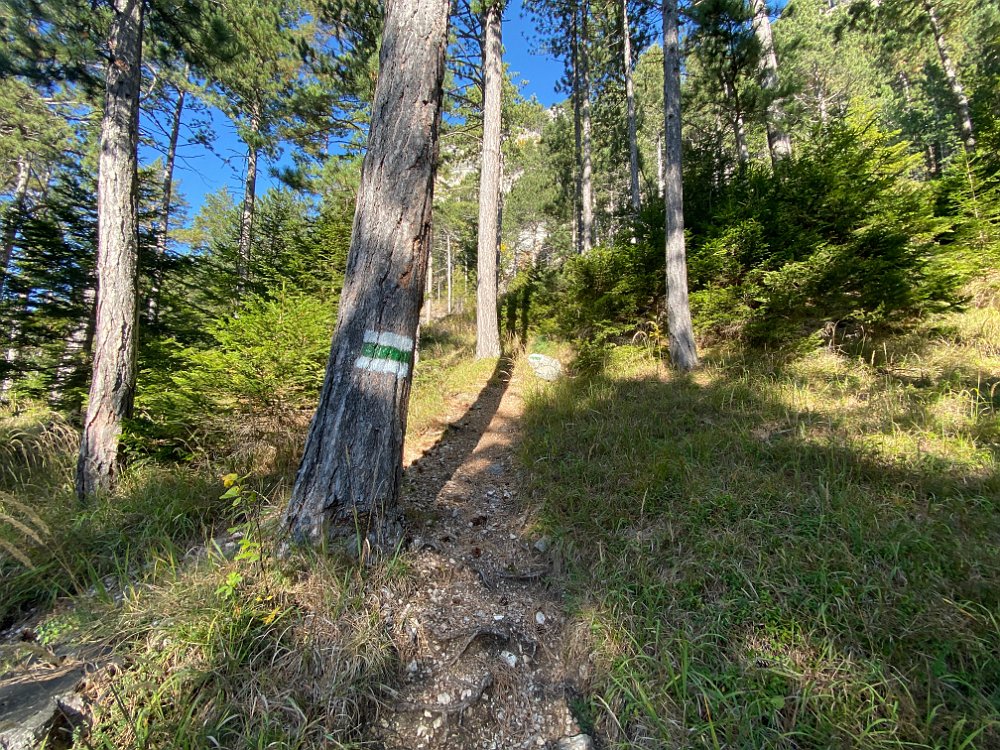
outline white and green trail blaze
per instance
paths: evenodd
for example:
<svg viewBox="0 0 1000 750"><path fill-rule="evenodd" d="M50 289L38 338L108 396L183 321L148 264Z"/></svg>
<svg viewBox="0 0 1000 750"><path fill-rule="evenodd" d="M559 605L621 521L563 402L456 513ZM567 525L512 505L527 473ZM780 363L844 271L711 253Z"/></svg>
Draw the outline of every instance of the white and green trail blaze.
<svg viewBox="0 0 1000 750"><path fill-rule="evenodd" d="M355 362L355 367L368 372L373 372L394 374L398 378L405 378L408 374L412 358L413 342L410 338L397 334L386 332L365 331L361 354Z"/></svg>

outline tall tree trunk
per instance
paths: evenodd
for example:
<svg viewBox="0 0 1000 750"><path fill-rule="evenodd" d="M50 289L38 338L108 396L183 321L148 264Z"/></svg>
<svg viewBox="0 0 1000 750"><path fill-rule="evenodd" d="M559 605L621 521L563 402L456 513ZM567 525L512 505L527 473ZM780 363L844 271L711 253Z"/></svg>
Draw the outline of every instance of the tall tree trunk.
<svg viewBox="0 0 1000 750"><path fill-rule="evenodd" d="M476 359L500 357L501 351L497 312L497 252L500 212L501 172L501 102L502 68L502 2L495 0L484 11L483 74L484 87L483 128L479 198L478 243L477 315Z"/></svg>
<svg viewBox="0 0 1000 750"><path fill-rule="evenodd" d="M451 316L453 309L453 261L451 247L451 242L450 233L445 233L446 249L447 277L447 313Z"/></svg>
<svg viewBox="0 0 1000 750"><path fill-rule="evenodd" d="M256 137L260 130L261 120L259 112L255 107L251 113L247 153L247 168L245 182L244 198L241 217L237 264L237 274L238 296L242 297L247 288L250 278L252 228L255 210L255 189L256 183L259 151L256 142Z"/></svg>
<svg viewBox="0 0 1000 750"><path fill-rule="evenodd" d="M431 238L431 218L450 0L388 0L367 151L364 160L345 278L326 376L284 522L293 539L314 542L343 536L356 542L359 553L369 545L392 547L399 538L396 503L402 472L402 453L412 373L410 366L420 311Z"/></svg>
<svg viewBox="0 0 1000 750"><path fill-rule="evenodd" d="M5 376L0 384L0 399L6 400L13 385L12 370L19 356L19 348L21 336L21 321L26 314L30 303L30 291L18 295L18 306L20 310L11 315L12 320L10 328L7 333L7 344L4 351Z"/></svg>
<svg viewBox="0 0 1000 750"><path fill-rule="evenodd" d="M730 120L732 127L738 162L741 167L747 164L749 160L749 153L746 140L744 116L740 99L734 85L723 77L722 82L723 92L731 103Z"/></svg>
<svg viewBox="0 0 1000 750"><path fill-rule="evenodd" d="M589 45L589 2L585 0L581 6L581 28L579 52L581 87L582 161L581 191L582 211L582 249L584 253L589 252L594 242L592 164L592 130L590 96Z"/></svg>
<svg viewBox="0 0 1000 750"><path fill-rule="evenodd" d="M688 299L684 229L682 167L680 52L679 48L677 0L663 0L665 147L665 213L667 305L671 360L674 366L681 370L687 371L697 366L698 362Z"/></svg>
<svg viewBox="0 0 1000 750"><path fill-rule="evenodd" d="M658 132L656 144L657 154L657 176L658 198L663 199L665 195L665 176L663 154L663 148L662 133Z"/></svg>
<svg viewBox="0 0 1000 750"><path fill-rule="evenodd" d="M111 488L116 477L118 445L123 420L131 415L136 380L137 256L138 243L137 174L138 122L144 0L114 0L109 43L110 58L107 70L106 95L102 126L98 181L98 214L97 295L93 371L77 469L76 490L81 498Z"/></svg>
<svg viewBox="0 0 1000 750"><path fill-rule="evenodd" d="M630 157L630 174L631 200L633 213L638 215L641 204L637 134L636 109L632 70L632 62L630 28L628 14L628 0L622 0L621 8L624 46L624 70L627 106L628 130Z"/></svg>
<svg viewBox="0 0 1000 750"><path fill-rule="evenodd" d="M74 399L71 405L66 398L67 391L79 383L84 375L83 371L87 364L92 350L95 330L94 304L96 300L96 290L89 286L83 290L82 297L83 315L72 328L66 338L64 348L55 372L50 393L50 401L67 409L71 406L73 411L79 409L80 403Z"/></svg>
<svg viewBox="0 0 1000 750"><path fill-rule="evenodd" d="M12 199L5 212L4 219L2 249L0 249L0 299L2 299L6 288L8 275L16 239L25 205L30 175L30 164L26 156L21 156L18 161L18 174Z"/></svg>
<svg viewBox="0 0 1000 750"><path fill-rule="evenodd" d="M159 224L156 243L155 260L149 297L147 301L147 320L152 323L157 323L159 316L159 301L164 269L163 268L168 251L169 223L171 207L173 174L181 122L187 92L179 87L172 117L170 136L162 177L162 195L159 216ZM185 81L188 74L185 70Z"/></svg>
<svg viewBox="0 0 1000 750"><path fill-rule="evenodd" d="M431 240L431 249L428 253L424 301L425 311L425 323L428 324L432 321L433 289L433 240Z"/></svg>
<svg viewBox="0 0 1000 750"><path fill-rule="evenodd" d="M580 71L580 38L579 11L575 6L573 10L572 33L572 73L573 89L572 94L574 114L574 138L575 150L574 154L575 180L574 205L574 246L578 254L583 253L583 157L582 114L582 81Z"/></svg>
<svg viewBox="0 0 1000 750"><path fill-rule="evenodd" d="M935 41L937 51L948 83L956 102L956 113L958 118L961 137L967 152L972 153L975 149L976 143L971 116L969 102L950 54L941 24L931 0L924 0L923 5L927 15Z"/></svg>
<svg viewBox="0 0 1000 750"><path fill-rule="evenodd" d="M762 75L762 87L767 97L766 118L765 116L768 142L772 165L776 169L779 162L791 155L792 147L790 137L783 129L784 113L777 96L779 80L777 59L774 47L772 32L765 0L751 0L754 17L753 23L755 35L762 51L761 69Z"/></svg>
<svg viewBox="0 0 1000 750"><path fill-rule="evenodd" d="M766 110L766 126L769 149L773 168L783 159L791 155L792 147L790 137L783 129L784 113L777 96L779 82L778 63L774 47L772 32L765 0L752 0L754 32L762 51L762 86L768 99Z"/></svg>

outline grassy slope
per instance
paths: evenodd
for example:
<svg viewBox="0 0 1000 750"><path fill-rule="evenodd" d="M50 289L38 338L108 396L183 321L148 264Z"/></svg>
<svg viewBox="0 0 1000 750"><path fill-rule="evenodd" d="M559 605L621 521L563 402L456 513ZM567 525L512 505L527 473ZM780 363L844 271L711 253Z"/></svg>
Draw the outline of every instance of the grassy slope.
<svg viewBox="0 0 1000 750"><path fill-rule="evenodd" d="M173 748L231 747L332 748L353 746L374 706L380 685L394 680L396 662L382 605L385 591L407 587L405 556L365 567L349 560L299 553L277 562L266 531L287 500L288 477L248 478L239 482L238 504L225 497L221 477L236 466L165 467L148 464L131 469L115 496L81 509L71 493L77 434L51 413L38 411L0 417L0 547L0 616L9 623L34 607L39 612L31 623L40 646L57 650L67 644L111 648L124 669L114 667L92 682L92 696L98 698L95 729L84 748ZM410 434L417 440L441 428L439 415L448 397L477 392L492 370L492 363L472 363L468 320L431 325L425 333L410 409ZM198 555L187 552L231 526L247 539L235 560L211 544ZM13 646L0 653L0 672L39 661L37 646ZM233 445L232 456L246 456L245 446Z"/></svg>
<svg viewBox="0 0 1000 750"><path fill-rule="evenodd" d="M645 350L618 349L601 373L539 389L529 401L523 456L545 527L561 542L583 650L597 656L589 713L620 746L785 748L1000 747L1000 372L1000 300L995 294L970 312L941 320L872 350L855 341L856 354L826 351L786 358L714 352L695 375L670 377Z"/></svg>

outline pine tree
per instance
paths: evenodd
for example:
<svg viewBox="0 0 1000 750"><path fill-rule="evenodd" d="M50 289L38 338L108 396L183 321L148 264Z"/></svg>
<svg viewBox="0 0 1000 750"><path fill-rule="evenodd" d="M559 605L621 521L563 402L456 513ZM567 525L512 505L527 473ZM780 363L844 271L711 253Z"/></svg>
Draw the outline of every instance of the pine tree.
<svg viewBox="0 0 1000 750"><path fill-rule="evenodd" d="M665 159L665 211L667 307L671 362L680 370L690 370L697 366L698 360L688 299L687 273L685 251L682 170L681 96L678 0L663 0L664 73Z"/></svg>
<svg viewBox="0 0 1000 750"><path fill-rule="evenodd" d="M497 284L502 176L501 171L501 89L503 80L502 63L502 17L504 3L500 0L492 0L483 10L483 133L480 178L478 236L477 317L476 359L500 357L501 352L497 314Z"/></svg>
<svg viewBox="0 0 1000 750"><path fill-rule="evenodd" d="M412 372L412 360L431 238L431 215L449 8L448 0L395 0L387 4L378 79L342 297L325 380L285 518L286 527L294 539L316 543L331 537L355 538L359 551L370 545L391 547L398 538L395 507L402 471L402 450Z"/></svg>
<svg viewBox="0 0 1000 750"><path fill-rule="evenodd" d="M82 498L111 488L117 473L118 443L123 421L132 411L136 373L136 281L138 250L138 223L137 162L139 101L144 7L142 0L114 0L112 22L108 40L109 53L98 184L98 214L99 236L97 264L97 298L92 381L81 441L76 483L77 492Z"/></svg>

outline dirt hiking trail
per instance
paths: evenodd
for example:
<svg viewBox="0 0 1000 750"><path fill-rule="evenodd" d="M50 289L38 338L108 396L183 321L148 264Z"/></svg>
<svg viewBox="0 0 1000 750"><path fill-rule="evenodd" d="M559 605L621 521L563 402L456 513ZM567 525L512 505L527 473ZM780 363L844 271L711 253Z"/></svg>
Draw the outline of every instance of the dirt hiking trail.
<svg viewBox="0 0 1000 750"><path fill-rule="evenodd" d="M448 426L440 438L407 468L402 504L411 532L410 549L414 554L414 588L395 603L394 636L404 669L402 684L392 694L373 732L387 750L446 749L453 750L536 748L586 750L594 746L572 716L569 705L574 671L564 663L566 647L560 592L551 586L552 565L547 540L530 533L528 517L517 497L519 483L513 453L523 409L522 393L533 376L527 368L515 369L509 360L500 360L493 376L473 404L460 398L448 405Z"/></svg>

